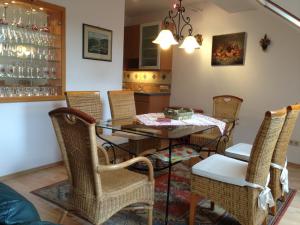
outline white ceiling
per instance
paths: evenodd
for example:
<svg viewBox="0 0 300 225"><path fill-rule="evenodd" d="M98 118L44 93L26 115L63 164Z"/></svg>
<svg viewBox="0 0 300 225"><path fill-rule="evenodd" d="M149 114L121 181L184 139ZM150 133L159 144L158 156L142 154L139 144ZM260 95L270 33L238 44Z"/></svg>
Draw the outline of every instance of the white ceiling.
<svg viewBox="0 0 300 225"><path fill-rule="evenodd" d="M133 17L138 16L145 14L155 13L161 11L171 9L173 4L177 2L179 2L175 0L125 0L125 15L129 17ZM183 0L183 4L187 9L190 5L192 8L192 5L196 9L197 5L202 3L206 1L207 0Z"/></svg>
<svg viewBox="0 0 300 225"><path fill-rule="evenodd" d="M128 17L132 17L155 13L166 10L171 9L172 5L179 1L175 0L125 0L126 6L126 10L125 15ZM212 2L227 11L231 13L255 9L257 6L256 0L183 0L183 5L187 8L189 8L195 11L202 9L202 4L208 1Z"/></svg>

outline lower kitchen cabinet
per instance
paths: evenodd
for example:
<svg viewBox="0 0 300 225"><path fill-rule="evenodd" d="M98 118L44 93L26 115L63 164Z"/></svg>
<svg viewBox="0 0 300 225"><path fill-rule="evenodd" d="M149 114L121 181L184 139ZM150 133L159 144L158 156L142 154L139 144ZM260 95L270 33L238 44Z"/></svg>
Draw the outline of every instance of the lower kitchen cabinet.
<svg viewBox="0 0 300 225"><path fill-rule="evenodd" d="M157 112L161 112L167 107L169 107L170 101L170 94L168 93L144 93L136 92L135 95L135 99L136 111L137 115L140 114L153 113Z"/></svg>

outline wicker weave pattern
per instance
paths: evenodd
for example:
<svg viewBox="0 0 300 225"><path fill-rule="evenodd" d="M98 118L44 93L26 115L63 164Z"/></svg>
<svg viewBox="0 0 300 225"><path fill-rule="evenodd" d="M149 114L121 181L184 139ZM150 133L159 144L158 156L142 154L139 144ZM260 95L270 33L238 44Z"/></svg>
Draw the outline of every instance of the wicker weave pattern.
<svg viewBox="0 0 300 225"><path fill-rule="evenodd" d="M101 122L99 121L103 119L102 116L103 109L102 108L102 104L99 91L67 91L69 92L65 92L65 95L68 107L71 107L79 110L86 113L96 119L96 122ZM116 153L116 158L121 159L127 157L127 153L120 149L114 152ZM100 162L104 163L106 159L104 159L103 154L99 154ZM113 151L108 151L109 156L109 160L113 158ZM104 129L98 128L96 130L98 134L102 134ZM125 143L121 145L120 146L124 148L128 148L128 143ZM101 153L100 149L99 148L99 153ZM101 144L98 145L101 146Z"/></svg>
<svg viewBox="0 0 300 225"><path fill-rule="evenodd" d="M134 92L132 91L123 90L119 91L115 91L108 91L108 94L111 112L112 119L121 119L134 118L136 115L136 110L134 96ZM134 140L130 139L129 142L129 147L133 154L138 155L142 154L143 152L148 150L151 149L159 149L160 145L160 141L158 139L152 138L146 138L146 137L140 140Z"/></svg>
<svg viewBox="0 0 300 225"><path fill-rule="evenodd" d="M261 190L248 187L241 187L234 185L221 182L207 178L195 175L192 175L191 180L191 192L198 195L209 198L211 200L219 204L229 212L243 225L261 225L269 212L259 209L257 203L259 194ZM282 110L275 113L267 113L257 135L255 142L253 146L251 158L248 167L246 179L249 182L258 184L265 186L273 152L280 132L284 122L286 114L284 110Z"/></svg>
<svg viewBox="0 0 300 225"><path fill-rule="evenodd" d="M239 112L243 99L239 98L235 96L227 95L223 95L221 96L217 96L213 97L213 117L221 119L236 120L238 119ZM232 134L233 130L233 124L229 123L227 125L227 130L230 131L226 134L230 140L223 139L217 147L216 143L212 141L215 140L221 135L219 129L212 129L205 133L191 135L190 141L192 144L196 144L200 146L206 146L212 150L216 150L219 154L223 154L226 148L230 147L233 142L233 138ZM210 142L211 144L206 145Z"/></svg>
<svg viewBox="0 0 300 225"><path fill-rule="evenodd" d="M286 114L276 117L266 116L262 124L254 142L249 161L247 172L246 180L249 182L261 185L261 186L265 186L270 169L271 159L278 139L285 120Z"/></svg>
<svg viewBox="0 0 300 225"><path fill-rule="evenodd" d="M259 209L258 206L257 201L260 190L256 189L252 189L247 187L243 187L232 185L202 177L195 175L191 175L191 188L192 192L196 194L207 198L216 203L225 209L243 225L261 225L263 220L267 216L268 212Z"/></svg>
<svg viewBox="0 0 300 225"><path fill-rule="evenodd" d="M132 118L136 116L136 110L134 97L134 93L135 92L131 91L121 90L123 91L109 91L108 93L110 106L112 119L119 119Z"/></svg>
<svg viewBox="0 0 300 225"><path fill-rule="evenodd" d="M287 112L287 114L286 119L281 132L272 157L272 162L277 164L283 167L285 163L286 157L289 141L291 137L293 131L300 111L300 104L297 105L289 106ZM275 200L279 199L282 195L282 187L280 182L281 170L273 168L271 168L270 171L271 176L270 185L269 185L272 191L273 196Z"/></svg>
<svg viewBox="0 0 300 225"><path fill-rule="evenodd" d="M72 191L70 197L70 204L73 211L90 221L91 223L99 225L105 221L114 214L123 208L134 203L144 203L148 205L149 211L149 225L151 224L152 210L154 199L153 169L150 162L149 173L149 177L123 169L124 166L118 165L107 166L105 171L99 171L100 166L98 160L95 127L95 120L92 124L84 118L92 118L82 112L69 108L62 108L49 113L51 117L56 134L62 153L65 164L67 168L69 180L72 186ZM143 160L149 160L145 158Z"/></svg>
<svg viewBox="0 0 300 225"><path fill-rule="evenodd" d="M96 122L99 122L102 118L102 105L100 97L100 92L96 91L68 91L70 92L65 92L65 95L67 102L68 107L71 107L77 109L86 113L90 115L96 119Z"/></svg>
<svg viewBox="0 0 300 225"><path fill-rule="evenodd" d="M244 100L240 98L235 96L227 95L223 95L221 96L217 96L213 97L213 116L217 118L230 119L237 119L239 114L240 108L243 101Z"/></svg>

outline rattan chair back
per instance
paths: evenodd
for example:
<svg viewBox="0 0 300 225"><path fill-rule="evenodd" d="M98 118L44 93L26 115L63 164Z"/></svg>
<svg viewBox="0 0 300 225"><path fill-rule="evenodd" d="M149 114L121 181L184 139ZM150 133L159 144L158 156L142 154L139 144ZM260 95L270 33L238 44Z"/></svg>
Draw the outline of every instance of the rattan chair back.
<svg viewBox="0 0 300 225"><path fill-rule="evenodd" d="M282 166L284 166L286 158L287 151L290 139L296 123L300 110L300 104L295 104L297 105L292 105L287 107L287 115L281 132L273 154L272 161L272 162Z"/></svg>
<svg viewBox="0 0 300 225"><path fill-rule="evenodd" d="M67 106L70 107L77 109L88 114L97 120L95 121L98 122L102 119L102 105L99 91L68 91L66 92L65 93L66 100L67 102Z"/></svg>
<svg viewBox="0 0 300 225"><path fill-rule="evenodd" d="M285 167L286 159L287 152L290 139L296 123L300 110L300 104L296 104L298 105L292 105L287 107L287 115L282 129L273 154L272 159L272 163L276 164L282 167L283 168ZM269 187L270 185L274 199L276 200L282 197L284 193L283 188L281 182L281 176L282 170L275 168L271 167L270 171L271 179ZM273 208L274 212L276 211L276 208Z"/></svg>
<svg viewBox="0 0 300 225"><path fill-rule="evenodd" d="M222 96L217 96L213 97L213 116L217 118L227 119L231 119L235 120L239 118L238 117L241 105L243 101L244 100L240 98L235 96L227 95L220 95Z"/></svg>
<svg viewBox="0 0 300 225"><path fill-rule="evenodd" d="M252 148L248 166L247 171L246 179L248 182L258 184L262 186L266 185L268 175L270 170L270 166L272 157L278 138L283 126L286 116L286 109L282 109L280 110L271 112L267 112L258 132Z"/></svg>
<svg viewBox="0 0 300 225"><path fill-rule="evenodd" d="M95 128L96 120L87 114L78 110L71 108L60 108L49 112L62 153L63 158L68 172L68 177L73 189L74 199L77 195L81 200L86 199L79 196L86 196L87 201L90 201L89 197L99 199L101 195L101 182L99 174L96 173L96 168L98 164L98 159Z"/></svg>
<svg viewBox="0 0 300 225"><path fill-rule="evenodd" d="M134 97L134 93L133 91L123 90L119 90L115 91L108 91L108 95L112 119L117 119L132 118L136 116L136 110Z"/></svg>

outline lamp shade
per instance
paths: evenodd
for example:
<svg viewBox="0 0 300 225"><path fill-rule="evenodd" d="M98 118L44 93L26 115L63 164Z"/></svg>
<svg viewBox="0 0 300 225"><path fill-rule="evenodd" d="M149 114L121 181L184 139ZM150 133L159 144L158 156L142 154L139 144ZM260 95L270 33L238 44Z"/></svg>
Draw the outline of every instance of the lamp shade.
<svg viewBox="0 0 300 225"><path fill-rule="evenodd" d="M158 44L159 44L162 49L167 49L172 45L177 45L178 43L175 39L171 31L167 29L162 29L159 34L155 40L154 39L153 43Z"/></svg>
<svg viewBox="0 0 300 225"><path fill-rule="evenodd" d="M184 40L180 47L178 48L183 48L188 53L193 53L195 49L199 49L200 47L200 46L195 37L193 36L187 36Z"/></svg>

